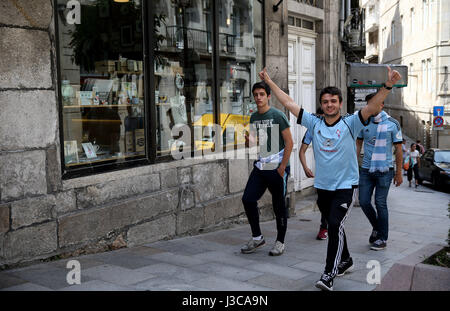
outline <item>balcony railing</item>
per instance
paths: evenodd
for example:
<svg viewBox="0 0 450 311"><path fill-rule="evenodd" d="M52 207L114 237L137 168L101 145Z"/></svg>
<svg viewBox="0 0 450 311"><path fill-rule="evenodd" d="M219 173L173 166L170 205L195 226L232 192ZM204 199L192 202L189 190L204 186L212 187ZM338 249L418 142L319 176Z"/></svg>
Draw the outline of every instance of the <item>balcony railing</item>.
<svg viewBox="0 0 450 311"><path fill-rule="evenodd" d="M212 53L212 45L211 32L206 30L183 27L183 26L174 25L164 27L164 29L159 29L159 31L164 38L164 40L160 45L160 49L178 49L180 50L185 48L194 50L205 53ZM221 33L219 35L219 45L221 50L230 53L236 53L236 47L243 47L243 42L242 38L237 38L236 35Z"/></svg>
<svg viewBox="0 0 450 311"><path fill-rule="evenodd" d="M211 52L212 48L211 37L211 32L200 29L188 28L181 26L176 25L172 26L165 26L165 33L162 33L165 39L161 45L161 48L173 48L182 49L186 48L204 52Z"/></svg>
<svg viewBox="0 0 450 311"><path fill-rule="evenodd" d="M323 8L323 0L294 0L297 2L312 6L319 8Z"/></svg>

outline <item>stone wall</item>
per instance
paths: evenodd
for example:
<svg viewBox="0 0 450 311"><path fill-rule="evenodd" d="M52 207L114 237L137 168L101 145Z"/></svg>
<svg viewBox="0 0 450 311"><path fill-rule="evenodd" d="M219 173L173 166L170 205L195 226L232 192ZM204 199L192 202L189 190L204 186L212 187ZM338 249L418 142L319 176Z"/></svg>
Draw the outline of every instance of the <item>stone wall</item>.
<svg viewBox="0 0 450 311"><path fill-rule="evenodd" d="M1 1L0 7L0 111L0 268L38 260L108 250L113 248L130 246L223 228L233 223L247 222L241 199L252 165L252 160L221 160L191 159L151 165L66 180L61 180L61 172L57 88L55 35L52 12L52 0L25 1L18 0L15 5L10 1ZM269 192L260 200L261 220L274 219ZM274 64L277 52L287 59L287 51L283 48L271 52L271 59ZM287 73L274 78L279 83L287 87ZM287 72L286 62L278 59L280 70ZM292 195L293 187L292 179L288 185L288 192ZM290 199L292 216L294 200Z"/></svg>

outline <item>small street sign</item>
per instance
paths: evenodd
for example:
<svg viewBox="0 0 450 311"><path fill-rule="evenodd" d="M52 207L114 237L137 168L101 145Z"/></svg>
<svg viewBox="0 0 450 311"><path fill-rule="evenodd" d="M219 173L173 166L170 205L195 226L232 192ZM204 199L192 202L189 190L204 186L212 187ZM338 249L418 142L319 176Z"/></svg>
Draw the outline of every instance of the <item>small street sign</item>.
<svg viewBox="0 0 450 311"><path fill-rule="evenodd" d="M434 106L433 109L433 116L436 117L440 116L440 117L444 116L444 106Z"/></svg>
<svg viewBox="0 0 450 311"><path fill-rule="evenodd" d="M442 117L440 116L435 116L433 120L433 129L436 130L443 130L444 121Z"/></svg>

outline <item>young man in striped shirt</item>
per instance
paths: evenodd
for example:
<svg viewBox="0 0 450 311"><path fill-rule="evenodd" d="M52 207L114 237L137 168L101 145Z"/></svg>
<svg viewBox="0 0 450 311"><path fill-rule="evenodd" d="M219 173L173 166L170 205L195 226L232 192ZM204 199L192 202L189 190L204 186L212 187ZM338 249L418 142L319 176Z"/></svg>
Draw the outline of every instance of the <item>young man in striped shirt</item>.
<svg viewBox="0 0 450 311"><path fill-rule="evenodd" d="M402 166L403 162L402 147L403 142L401 129L398 121L389 116L385 111L381 111L378 115L370 117L368 125L359 133L357 141L357 154L360 154L361 148L364 142L364 156L360 170L359 191L359 200L361 208L372 226L372 232L369 238L369 242L372 250L381 250L386 248L388 236L388 220L387 197L392 179L394 178L394 185L399 186L402 182ZM395 156L396 168L396 172L394 177L393 155L392 150L394 145L396 149ZM365 100L368 101L375 96L375 92L366 96ZM372 195L375 190L375 209L372 205Z"/></svg>
<svg viewBox="0 0 450 311"><path fill-rule="evenodd" d="M391 88L401 77L398 72L388 67L388 79L384 85L365 107L356 114L341 116L340 110L343 104L342 92L336 87L328 87L322 90L319 97L321 107L324 112L324 116L318 116L305 111L290 97L277 86L270 78L265 68L260 73L260 78L268 84L278 101L297 117L297 123L302 125L312 132L313 140L313 147L316 164L316 174L314 187L317 189L318 199L325 208L328 222L328 242L326 264L324 272L315 286L323 290L332 290L335 277L343 274L354 266L348 250L344 229L344 225L353 204L355 192L359 181L358 166L355 143L357 136L367 123L370 116L376 115L381 111L383 102L389 93Z"/></svg>

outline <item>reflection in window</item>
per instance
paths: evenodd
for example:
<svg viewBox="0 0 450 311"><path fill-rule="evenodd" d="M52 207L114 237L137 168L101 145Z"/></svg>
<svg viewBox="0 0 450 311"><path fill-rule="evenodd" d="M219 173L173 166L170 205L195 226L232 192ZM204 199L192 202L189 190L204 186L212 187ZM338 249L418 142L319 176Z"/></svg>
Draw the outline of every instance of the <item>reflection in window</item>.
<svg viewBox="0 0 450 311"><path fill-rule="evenodd" d="M154 35L156 42L154 48L155 98L157 109L157 148L158 156L168 155L177 146L170 130L177 124L185 124L191 128L191 145L185 148L193 147L197 150L208 150L215 149L213 136L220 136L225 142L233 145L240 143L236 137L244 136L235 134L235 128L243 128L249 121L249 116L255 109L251 92L251 85L256 82L257 70L262 68L263 41L262 28L262 5L256 0L217 1L219 33L213 33L212 0L194 1L176 0L172 1L159 0L151 2L154 15ZM220 61L218 72L218 84L213 86L213 53L218 53ZM214 117L213 92L217 88L220 95L220 116ZM216 119L220 121L221 134L212 129L211 125ZM213 51L212 37L218 37L219 51Z"/></svg>
<svg viewBox="0 0 450 311"><path fill-rule="evenodd" d="M237 132L248 126L250 115L257 110L251 92L252 85L258 80L257 74L263 67L262 61L263 48L262 11L263 7L258 0L236 0L234 1L222 1L228 5L227 9L219 12L221 20L227 20L226 24L219 24L219 54L220 58L219 85L220 103L222 134L225 145L237 145L243 143L243 137Z"/></svg>
<svg viewBox="0 0 450 311"><path fill-rule="evenodd" d="M62 106L63 112L63 131L65 164L68 169L87 165L108 164L114 162L124 162L145 156L144 107L144 84L141 4L140 0L131 0L126 3L118 3L111 0L80 0L80 24L72 23L67 18L69 11L66 7L68 0L58 0L58 32Z"/></svg>
<svg viewBox="0 0 450 311"><path fill-rule="evenodd" d="M175 124L186 124L193 130L195 122L206 115L212 116L213 111L212 90L212 54L211 31L212 27L211 12L211 4L210 0L196 1L186 1L180 0L174 1L158 0L152 2L154 17L154 30L157 41L155 47L154 71L155 77L155 100L157 108L157 156L169 155L174 141L170 132ZM195 144L202 144L200 140Z"/></svg>

